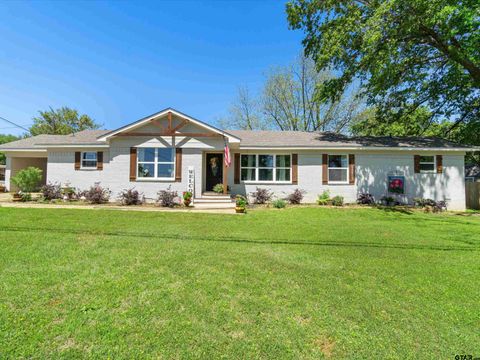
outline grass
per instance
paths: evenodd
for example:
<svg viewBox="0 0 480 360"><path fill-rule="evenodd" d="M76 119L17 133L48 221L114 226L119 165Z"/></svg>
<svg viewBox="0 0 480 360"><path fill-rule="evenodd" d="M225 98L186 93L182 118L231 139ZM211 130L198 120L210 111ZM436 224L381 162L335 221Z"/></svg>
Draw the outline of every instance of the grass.
<svg viewBox="0 0 480 360"><path fill-rule="evenodd" d="M412 214L376 209L291 208L284 210L255 210L243 216L184 213L129 212L106 210L12 209L0 208L0 358L253 358L454 358L455 354L480 355L480 216Z"/></svg>

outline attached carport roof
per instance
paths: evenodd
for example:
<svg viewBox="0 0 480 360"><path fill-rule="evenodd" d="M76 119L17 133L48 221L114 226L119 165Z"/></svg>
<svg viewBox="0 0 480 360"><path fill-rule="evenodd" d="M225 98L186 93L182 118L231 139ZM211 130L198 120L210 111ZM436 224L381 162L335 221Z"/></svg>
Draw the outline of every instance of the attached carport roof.
<svg viewBox="0 0 480 360"><path fill-rule="evenodd" d="M23 150L38 150L45 149L50 146L61 145L72 146L79 145L77 146L92 145L106 145L106 142L99 141L96 139L109 131L107 130L86 130L68 135L50 135L44 134L22 139L12 142L0 145L0 150L6 151Z"/></svg>

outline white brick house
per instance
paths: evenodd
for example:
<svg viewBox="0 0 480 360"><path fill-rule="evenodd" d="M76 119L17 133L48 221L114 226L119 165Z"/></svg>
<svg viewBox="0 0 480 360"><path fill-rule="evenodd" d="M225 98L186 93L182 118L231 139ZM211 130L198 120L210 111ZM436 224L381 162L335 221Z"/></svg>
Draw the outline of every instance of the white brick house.
<svg viewBox="0 0 480 360"><path fill-rule="evenodd" d="M169 187L180 192L187 190L189 170L194 178L194 197L199 198L217 183L223 183L230 194L247 194L259 187L271 189L278 197L286 196L297 188L305 190L304 202L314 202L319 194L328 189L331 196L340 195L348 202L354 202L360 192L369 192L379 199L383 196L393 196L401 201L411 203L414 196L447 201L449 208L461 210L465 208L464 161L465 153L474 149L439 139L426 138L359 137L353 138L327 133L221 130L173 109L169 108L113 131L101 130L84 131L69 135L41 135L1 145L0 150L6 153L5 186L14 191L9 179L21 169L31 165L41 168L44 173L43 183L59 183L85 190L97 182L111 190L114 196L122 190L134 187L145 194L146 198L155 199L158 191ZM396 178L404 185L393 194L388 187ZM228 168L224 161L225 143L230 148L231 164Z"/></svg>

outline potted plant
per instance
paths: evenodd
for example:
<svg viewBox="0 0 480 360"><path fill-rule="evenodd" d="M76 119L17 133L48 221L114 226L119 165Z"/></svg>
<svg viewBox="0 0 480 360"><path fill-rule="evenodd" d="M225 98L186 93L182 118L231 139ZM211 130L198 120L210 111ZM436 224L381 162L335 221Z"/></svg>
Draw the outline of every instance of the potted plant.
<svg viewBox="0 0 480 360"><path fill-rule="evenodd" d="M19 191L15 193L14 192L12 200L15 202L19 202L22 201L22 193L23 192Z"/></svg>
<svg viewBox="0 0 480 360"><path fill-rule="evenodd" d="M193 196L192 192L188 191L184 191L186 192L183 192L183 202L186 207L188 207L190 204Z"/></svg>
<svg viewBox="0 0 480 360"><path fill-rule="evenodd" d="M216 184L213 188L213 190L215 193L222 194L224 190L224 188L223 184L219 183L220 184Z"/></svg>
<svg viewBox="0 0 480 360"><path fill-rule="evenodd" d="M245 197L241 195L237 195L236 198L236 205L235 209L236 213L245 213L247 202L246 198Z"/></svg>

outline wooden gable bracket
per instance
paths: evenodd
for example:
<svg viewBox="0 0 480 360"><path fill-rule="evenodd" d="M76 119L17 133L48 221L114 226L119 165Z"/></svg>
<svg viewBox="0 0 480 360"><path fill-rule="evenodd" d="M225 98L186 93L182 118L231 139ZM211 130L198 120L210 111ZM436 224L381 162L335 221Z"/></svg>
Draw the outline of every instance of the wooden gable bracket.
<svg viewBox="0 0 480 360"><path fill-rule="evenodd" d="M173 128L172 127L172 113L168 111L168 127L164 127L160 122L158 119L156 119L152 120L152 123L156 126L160 128L162 134L165 134L165 136L174 136L179 129L183 127L188 123L188 119L185 119L179 124Z"/></svg>
<svg viewBox="0 0 480 360"><path fill-rule="evenodd" d="M117 136L125 137L134 136L174 136L195 137L223 137L223 135L214 133L192 133L188 132L184 133L175 132L177 133L167 132L161 132L157 133L147 132L132 132L128 133L118 134Z"/></svg>
<svg viewBox="0 0 480 360"><path fill-rule="evenodd" d="M180 128L184 127L188 122L187 118L186 120L185 118L183 121L174 128L172 130L173 133L177 132Z"/></svg>

